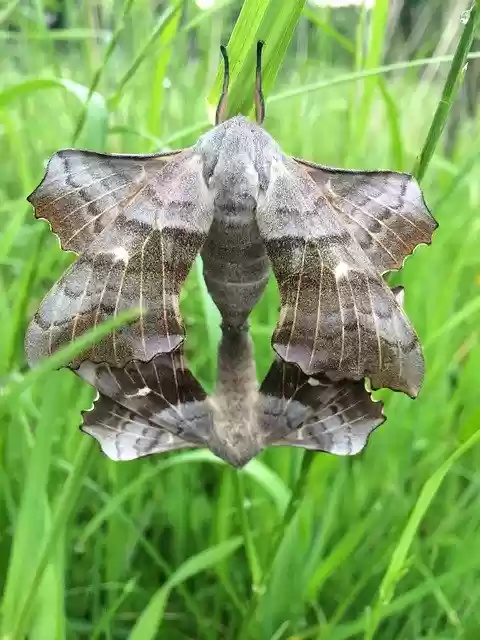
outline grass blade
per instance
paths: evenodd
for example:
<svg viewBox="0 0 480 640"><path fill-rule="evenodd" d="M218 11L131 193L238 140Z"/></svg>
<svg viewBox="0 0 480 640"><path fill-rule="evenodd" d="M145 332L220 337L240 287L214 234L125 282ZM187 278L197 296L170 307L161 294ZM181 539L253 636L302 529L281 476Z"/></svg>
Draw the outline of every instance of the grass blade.
<svg viewBox="0 0 480 640"><path fill-rule="evenodd" d="M136 493L139 493L143 485L148 485L160 472L179 465L190 464L194 462L205 462L224 465L225 463L206 450L184 452L160 462L153 468L147 468L139 477L135 479L113 497L102 509L97 512L93 518L83 529L78 542L79 549L84 548L88 539L95 534L105 521L130 497ZM288 490L282 482L274 472L257 460L252 460L240 473L246 474L253 479L269 493L282 514L289 496Z"/></svg>
<svg viewBox="0 0 480 640"><path fill-rule="evenodd" d="M244 546L247 559L250 570L252 589L254 593L260 586L260 582L262 573L258 556L249 522L247 505L247 501L244 489L243 478L243 474L238 471L234 473L234 482L237 498L238 512L239 512Z"/></svg>
<svg viewBox="0 0 480 640"><path fill-rule="evenodd" d="M280 525L274 535L265 565L265 569L256 589L252 593L246 614L243 620L239 635L239 640L247 640L250 636L251 627L254 622L256 613L260 605L262 596L265 594L274 566L276 558L281 548L283 539L288 535L288 531L300 506L301 502L303 498L311 466L315 457L315 453L308 450L304 452L301 469Z"/></svg>
<svg viewBox="0 0 480 640"><path fill-rule="evenodd" d="M51 530L46 540L42 542L38 560L34 564L33 577L29 583L23 585L22 599L16 603L18 608L12 620L6 619L4 630L4 636L20 639L24 637L34 605L37 592L49 562L50 557L55 550L55 546L59 537L66 526L73 511L82 486L81 478L85 476L92 456L93 443L89 438L82 439L75 458L72 471L67 480L56 504Z"/></svg>
<svg viewBox="0 0 480 640"><path fill-rule="evenodd" d="M455 463L459 459L480 441L480 428L450 456L435 472L426 482L416 502L415 506L397 543L386 572L379 587L378 598L368 622L365 640L373 640L382 616L383 608L389 605L393 597L397 585L404 573L406 558L425 513L431 504L447 474ZM480 412L477 413L480 418Z"/></svg>
<svg viewBox="0 0 480 640"><path fill-rule="evenodd" d="M6 407L8 403L12 403L27 389L38 381L47 373L64 366L88 347L98 342L113 330L121 327L139 318L140 312L137 308L120 312L116 317L106 321L87 331L74 341L63 347L56 352L51 356L43 360L37 365L22 377L17 375L14 380L0 389L0 416L2 409Z"/></svg>
<svg viewBox="0 0 480 640"><path fill-rule="evenodd" d="M166 604L171 591L176 587L197 574L213 567L235 552L241 546L242 538L235 538L202 551L191 557L179 567L166 583L155 593L147 606L140 616L129 636L129 640L152 640L156 638L163 619Z"/></svg>
<svg viewBox="0 0 480 640"><path fill-rule="evenodd" d="M33 96L39 91L56 88L63 88L80 102L82 109L82 135L80 141L82 145L94 147L101 150L104 146L108 129L108 112L105 100L98 92L90 90L81 84L65 78L27 78L0 91L0 109L12 108L14 102L19 99Z"/></svg>
<svg viewBox="0 0 480 640"><path fill-rule="evenodd" d="M228 112L229 116L241 113L248 115L253 110L253 95L255 60L255 48L257 40L265 40L263 56L263 78L264 94L268 95L280 67L304 6L304 0L283 0L282 10L278 12L278 3L274 0L245 0L227 47L231 65L230 73L231 77L228 95ZM210 118L213 118L223 80L223 69L220 68L213 88L208 99ZM246 91L246 87L251 87L250 91Z"/></svg>
<svg viewBox="0 0 480 640"><path fill-rule="evenodd" d="M388 0L376 0L373 8L369 13L370 22L368 32L368 38L367 49L364 61L365 70L373 69L379 67L383 57L384 43L389 10L389 4ZM377 88L377 83L374 77L366 77L364 84L362 99L358 110L356 114L357 130L357 135L353 141L354 144L362 144L370 122L370 115L374 94ZM360 50L362 48L363 43L359 43Z"/></svg>
<svg viewBox="0 0 480 640"><path fill-rule="evenodd" d="M129 81L134 77L140 66L146 59L150 53L151 49L161 35L175 17L180 11L180 4L168 7L160 17L152 33L143 47L138 53L128 69L125 72L118 82L115 92L108 100L109 107L113 110L117 108L122 96L124 90Z"/></svg>
<svg viewBox="0 0 480 640"><path fill-rule="evenodd" d="M120 36L124 28L124 22L134 4L134 0L125 0L117 25L104 55L102 62L98 67L91 82L86 100L85 106L82 111L73 134L72 146L76 145L85 123L87 115L87 109L91 99L98 87L103 73L118 44Z"/></svg>
<svg viewBox="0 0 480 640"><path fill-rule="evenodd" d="M468 20L465 25L450 67L440 101L438 105L422 150L417 160L413 173L420 182L423 178L433 155L446 123L452 105L463 77L466 62L475 37L480 11L476 2L469 12Z"/></svg>

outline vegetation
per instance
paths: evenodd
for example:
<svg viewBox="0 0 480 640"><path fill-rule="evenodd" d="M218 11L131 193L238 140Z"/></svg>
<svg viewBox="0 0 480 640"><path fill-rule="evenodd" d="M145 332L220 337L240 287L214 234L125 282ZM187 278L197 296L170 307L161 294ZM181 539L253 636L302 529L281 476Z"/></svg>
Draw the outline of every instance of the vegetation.
<svg viewBox="0 0 480 640"><path fill-rule="evenodd" d="M412 59L417 48L398 35L384 58L391 31L386 0L378 0L373 11L315 9L299 0L271 0L246 0L239 17L240 2L224 0L203 12L195 4L123 0L100 3L65 0L62 28L48 30L42 0L12 1L0 8L0 154L0 580L2 584L0 638L36 640L74 638L297 640L303 639L474 640L480 630L480 502L480 411L479 402L480 332L479 120L463 111L447 154L439 140L462 79L465 59L474 38L479 6L461 19L455 6L445 19L452 36L448 51L430 59ZM266 127L288 153L335 166L413 170L421 177L426 198L440 224L431 247L421 247L389 281L406 285L406 308L425 348L427 376L418 400L383 390L388 418L361 455L349 459L292 450L267 451L238 473L202 450L121 463L110 462L77 426L95 394L68 370L56 370L61 358L28 372L23 353L23 335L34 308L75 256L62 252L46 223L35 220L25 199L42 177L46 160L55 150L72 145L113 152L146 152L191 144L206 127L219 92L219 43L228 39L236 21L229 47L232 64L231 112L251 109L255 39L265 39ZM218 313L204 291L200 266L191 273L182 297L191 367L206 386L212 388L218 333ZM267 371L272 355L269 340L278 312L278 293L273 279L252 318L259 378Z"/></svg>

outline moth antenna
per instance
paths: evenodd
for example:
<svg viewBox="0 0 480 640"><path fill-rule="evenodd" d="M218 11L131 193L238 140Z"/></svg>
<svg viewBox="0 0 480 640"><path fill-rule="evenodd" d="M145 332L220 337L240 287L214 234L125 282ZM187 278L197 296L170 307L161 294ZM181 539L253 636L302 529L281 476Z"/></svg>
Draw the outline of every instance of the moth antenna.
<svg viewBox="0 0 480 640"><path fill-rule="evenodd" d="M256 121L259 125L263 124L265 116L265 104L262 89L262 63L261 65L262 50L264 45L264 41L257 41L256 60L256 75L254 96Z"/></svg>
<svg viewBox="0 0 480 640"><path fill-rule="evenodd" d="M215 125L217 125L224 121L226 116L228 99L228 90L230 73L229 72L229 61L227 51L225 46L221 44L220 50L223 58L224 68L224 76L223 81L222 92L218 104L216 111L215 121Z"/></svg>

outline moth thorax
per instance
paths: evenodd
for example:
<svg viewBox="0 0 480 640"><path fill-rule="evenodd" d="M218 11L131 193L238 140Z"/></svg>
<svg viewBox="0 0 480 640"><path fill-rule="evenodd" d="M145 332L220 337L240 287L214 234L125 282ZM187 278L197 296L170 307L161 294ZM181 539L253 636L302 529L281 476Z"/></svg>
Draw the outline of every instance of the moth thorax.
<svg viewBox="0 0 480 640"><path fill-rule="evenodd" d="M243 466L264 447L258 426L257 409L258 397L256 373L251 339L246 328L237 329L229 327L224 329L219 350L217 387L211 398L211 404L214 417L213 428L209 444L215 454L237 467Z"/></svg>
<svg viewBox="0 0 480 640"><path fill-rule="evenodd" d="M223 219L231 224L249 224L255 217L259 189L258 176L252 165L248 172L241 164L231 161L231 166L226 170L214 175L213 182L211 188L213 192L214 215L216 219Z"/></svg>

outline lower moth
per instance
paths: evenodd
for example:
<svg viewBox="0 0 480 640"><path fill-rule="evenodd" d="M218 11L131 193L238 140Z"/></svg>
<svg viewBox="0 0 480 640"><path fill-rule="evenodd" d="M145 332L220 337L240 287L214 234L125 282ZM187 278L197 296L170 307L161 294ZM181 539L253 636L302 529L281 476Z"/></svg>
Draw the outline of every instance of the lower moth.
<svg viewBox="0 0 480 640"><path fill-rule="evenodd" d="M43 300L26 333L26 354L32 365L93 327L127 309L141 308L140 318L87 349L68 366L100 392L92 411L85 412L83 430L97 438L104 452L113 459L128 459L188 447L206 447L234 466L241 466L269 445L292 445L348 456L362 450L371 431L384 421L381 402L374 402L364 385L367 377L373 388L387 387L416 397L423 379L424 365L420 343L401 306L402 291L390 289L382 275L398 268L419 243L430 243L436 224L412 175L386 171L352 171L326 167L286 155L262 126L265 113L261 77L262 42L258 43L255 87L256 123L241 115L226 119L229 76L228 55L223 46L224 82L214 127L189 148L153 155L110 155L71 149L60 150L51 158L43 181L29 197L37 216L48 220L62 247L78 254L78 258ZM222 317L222 337L218 357L218 380L215 392L208 396L189 370L183 352L185 333L179 307L179 293L198 253L202 256L206 286ZM247 318L266 287L271 268L277 281L281 300L279 320L271 340L277 357L261 385L257 385Z"/></svg>

